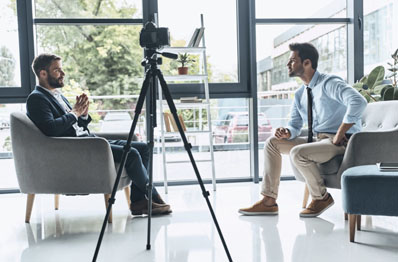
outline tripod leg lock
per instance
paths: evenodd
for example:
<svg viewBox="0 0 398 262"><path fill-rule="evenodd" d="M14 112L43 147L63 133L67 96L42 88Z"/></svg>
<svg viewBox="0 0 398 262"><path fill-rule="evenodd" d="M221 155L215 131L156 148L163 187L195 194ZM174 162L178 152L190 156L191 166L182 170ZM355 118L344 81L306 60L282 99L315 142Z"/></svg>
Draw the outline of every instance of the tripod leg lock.
<svg viewBox="0 0 398 262"><path fill-rule="evenodd" d="M127 144L125 146L124 144L123 150L126 152L130 152L131 148L131 146Z"/></svg>
<svg viewBox="0 0 398 262"><path fill-rule="evenodd" d="M206 199L209 195L210 197L210 195L209 191L204 191L203 194L203 195Z"/></svg>
<svg viewBox="0 0 398 262"><path fill-rule="evenodd" d="M112 205L114 204L116 199L114 198L109 198L108 203Z"/></svg>
<svg viewBox="0 0 398 262"><path fill-rule="evenodd" d="M185 151L186 149L187 151L191 149L192 149L192 147L191 143L187 143L184 147L185 147Z"/></svg>
<svg viewBox="0 0 398 262"><path fill-rule="evenodd" d="M147 190L153 190L153 185L147 184L146 187Z"/></svg>

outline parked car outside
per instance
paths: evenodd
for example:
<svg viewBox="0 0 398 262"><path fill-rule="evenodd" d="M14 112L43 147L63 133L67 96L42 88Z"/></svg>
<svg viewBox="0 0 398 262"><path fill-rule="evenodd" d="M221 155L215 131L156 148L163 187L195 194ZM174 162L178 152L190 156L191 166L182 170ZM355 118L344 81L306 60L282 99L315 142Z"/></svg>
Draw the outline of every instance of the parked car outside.
<svg viewBox="0 0 398 262"><path fill-rule="evenodd" d="M9 120L5 119L6 118L1 118L0 121L0 130L7 129L10 127Z"/></svg>
<svg viewBox="0 0 398 262"><path fill-rule="evenodd" d="M129 132L130 130L131 125L132 121L130 114L127 112L108 112L105 116L102 122L101 128L100 132Z"/></svg>
<svg viewBox="0 0 398 262"><path fill-rule="evenodd" d="M108 112L102 121L100 132L129 132L131 127L132 122L132 118L128 112ZM177 142L181 141L179 133L173 133L165 132L165 142ZM140 140L144 137L145 129L145 125L140 128L138 125L136 127L135 134ZM159 127L154 129L154 141L161 141L161 136L160 129ZM141 133L143 134L138 134Z"/></svg>
<svg viewBox="0 0 398 262"><path fill-rule="evenodd" d="M248 142L248 133L249 119L248 112L228 112L224 117L214 128L214 143L237 143ZM272 133L272 127L269 121L264 113L258 113L258 138L259 142L265 141Z"/></svg>

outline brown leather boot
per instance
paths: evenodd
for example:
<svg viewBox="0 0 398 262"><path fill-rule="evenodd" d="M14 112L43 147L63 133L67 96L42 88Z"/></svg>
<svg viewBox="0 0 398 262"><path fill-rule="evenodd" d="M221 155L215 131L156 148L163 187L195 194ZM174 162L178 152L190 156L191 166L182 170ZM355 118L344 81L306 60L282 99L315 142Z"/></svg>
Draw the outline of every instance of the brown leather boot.
<svg viewBox="0 0 398 262"><path fill-rule="evenodd" d="M158 204L166 204L162 198L161 198L160 194L156 194L158 195L153 196L153 202L157 203Z"/></svg>
<svg viewBox="0 0 398 262"><path fill-rule="evenodd" d="M148 201L149 200L146 199L131 203L130 208L132 215L139 215L148 214ZM160 204L153 202L152 203L152 215L159 215L168 214L172 212L170 208L170 205L164 204Z"/></svg>

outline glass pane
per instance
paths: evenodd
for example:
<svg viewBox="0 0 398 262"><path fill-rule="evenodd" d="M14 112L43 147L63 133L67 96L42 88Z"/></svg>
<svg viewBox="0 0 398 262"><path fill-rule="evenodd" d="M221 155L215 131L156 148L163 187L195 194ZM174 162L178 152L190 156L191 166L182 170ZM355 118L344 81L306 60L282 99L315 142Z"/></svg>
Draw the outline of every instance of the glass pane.
<svg viewBox="0 0 398 262"><path fill-rule="evenodd" d="M364 54L365 74L368 74L375 66L382 65L389 69L387 62L393 63L391 56L398 47L398 38L394 35L397 31L398 17L395 11L397 10L398 6L397 1L391 0L382 0L378 1L364 0Z"/></svg>
<svg viewBox="0 0 398 262"><path fill-rule="evenodd" d="M346 60L347 62L346 25L330 25L265 25L257 26L257 76L258 98L259 125L258 130L260 154L260 174L262 174L263 167L262 150L264 146L264 141L273 134L275 128L282 126L286 126L289 119L290 111L290 106L293 100L294 92L302 83L299 78L289 78L286 66L290 52L288 46L291 42L311 42L318 50L319 54L318 71L325 73L330 73L346 79L347 75ZM282 175L292 175L288 156L284 156Z"/></svg>
<svg viewBox="0 0 398 262"><path fill-rule="evenodd" d="M10 131L10 113L18 111L25 112L26 104L0 104L0 168L2 171L0 175L0 189L11 188L18 188L18 184L16 175L15 171L14 162L12 156L12 151Z"/></svg>
<svg viewBox="0 0 398 262"><path fill-rule="evenodd" d="M20 64L19 47L18 26L16 10L16 5L15 1L0 1L0 46L0 87L21 87L20 76Z"/></svg>
<svg viewBox="0 0 398 262"><path fill-rule="evenodd" d="M237 55L237 23L236 0L220 0L216 1L206 0L201 1L191 0L159 0L159 22L160 26L169 28L171 39L171 46L187 46L193 34L195 29L201 26L200 14L203 14L205 31L204 33L206 45L208 72L211 82L238 82ZM176 15L176 10L184 10L180 12ZM220 10L222 10L222 19L220 19Z"/></svg>
<svg viewBox="0 0 398 262"><path fill-rule="evenodd" d="M299 1L295 0L284 0L276 1L260 0L256 0L256 18L308 18L312 17L323 18L337 18L346 17L346 0L325 0L321 1L317 0L303 0Z"/></svg>
<svg viewBox="0 0 398 262"><path fill-rule="evenodd" d="M127 26L37 26L37 46L39 53L45 52L54 53L62 57L63 61L63 68L66 74L65 86L63 88L63 93L74 100L75 95L86 92L93 100L90 106L90 113L93 119L92 124L93 131L129 131L131 120L126 122L126 117L131 116L142 84L143 68L140 64L143 56L143 51L139 44L139 32L142 26L125 25ZM118 113L116 117L120 118L123 113L124 118L117 121L110 121L111 115Z"/></svg>
<svg viewBox="0 0 398 262"><path fill-rule="evenodd" d="M62 0L54 0L50 1L46 0L35 0L35 17L40 18L142 18L142 0L70 0L66 1Z"/></svg>
<svg viewBox="0 0 398 262"><path fill-rule="evenodd" d="M248 100L244 98L236 99L211 99L211 109L213 140L216 175L216 179L221 179L250 177L250 150L248 138L248 126L240 123L235 123L242 118L244 123L246 118L248 110ZM207 113L205 108L201 109L197 106L193 105L190 107L183 106L187 109L178 111L183 117L187 130L186 136L192 146L192 151L196 161L201 160L210 159L209 143L209 133L200 133L198 132L208 130ZM184 148L179 133L166 133L165 137L166 157L166 161L181 161L188 160L187 153ZM168 180L171 181L197 180L190 161L187 163L167 163L167 170ZM161 140L158 139L154 151L154 181L163 181L163 162L161 151ZM205 179L211 179L212 175L212 171L211 162L197 162L200 174ZM155 137L159 139L160 130L155 130Z"/></svg>

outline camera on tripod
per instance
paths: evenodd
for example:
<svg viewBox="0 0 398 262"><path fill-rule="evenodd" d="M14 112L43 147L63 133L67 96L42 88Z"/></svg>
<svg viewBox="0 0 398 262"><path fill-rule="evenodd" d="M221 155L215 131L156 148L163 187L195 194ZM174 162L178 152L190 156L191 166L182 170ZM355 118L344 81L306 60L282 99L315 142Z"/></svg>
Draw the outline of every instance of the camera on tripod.
<svg viewBox="0 0 398 262"><path fill-rule="evenodd" d="M169 46L170 44L170 36L168 28L158 28L154 22L150 21L145 24L140 33L140 46L145 48L152 49L159 49L164 46Z"/></svg>

